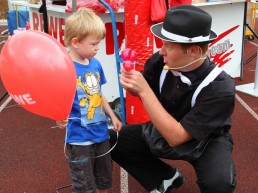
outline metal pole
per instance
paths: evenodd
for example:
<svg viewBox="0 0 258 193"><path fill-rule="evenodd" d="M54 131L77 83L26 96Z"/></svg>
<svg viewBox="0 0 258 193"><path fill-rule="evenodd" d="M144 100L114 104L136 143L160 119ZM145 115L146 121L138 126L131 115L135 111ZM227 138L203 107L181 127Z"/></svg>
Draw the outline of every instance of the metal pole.
<svg viewBox="0 0 258 193"><path fill-rule="evenodd" d="M114 12L110 6L103 0L97 0L101 3L108 9L111 15L112 27L113 35L115 50L116 61L117 69L117 74L120 74L120 64L122 61L121 57L119 55L119 51L117 37L116 21ZM125 109L124 98L123 89L121 85L118 76L118 81L120 97L120 103L122 111L121 113L122 121L122 122L124 126L126 122L125 113Z"/></svg>
<svg viewBox="0 0 258 193"><path fill-rule="evenodd" d="M47 13L46 0L42 0L42 4L40 8L39 7L39 12L43 14L43 18L44 30L45 33L48 33L48 18Z"/></svg>
<svg viewBox="0 0 258 193"><path fill-rule="evenodd" d="M8 92L6 92L0 97L0 101L2 101L5 97L6 95L7 97Z"/></svg>
<svg viewBox="0 0 258 193"><path fill-rule="evenodd" d="M258 93L258 58L257 56L256 65L255 75L254 82L254 93ZM258 50L257 51L258 53Z"/></svg>
<svg viewBox="0 0 258 193"><path fill-rule="evenodd" d="M76 5L77 7L77 3L76 0L72 0L72 12L76 12L77 10Z"/></svg>
<svg viewBox="0 0 258 193"><path fill-rule="evenodd" d="M247 6L247 0L245 3L244 10L244 14L243 29L242 43L242 47L241 62L241 67L240 76L240 80L243 80L243 75L244 59L244 44L245 40L246 26L246 22Z"/></svg>

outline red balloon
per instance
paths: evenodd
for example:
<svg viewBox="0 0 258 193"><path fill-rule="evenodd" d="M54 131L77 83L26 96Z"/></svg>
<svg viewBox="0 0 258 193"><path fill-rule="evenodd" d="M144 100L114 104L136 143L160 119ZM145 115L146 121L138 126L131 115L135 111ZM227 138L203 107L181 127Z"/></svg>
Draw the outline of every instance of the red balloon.
<svg viewBox="0 0 258 193"><path fill-rule="evenodd" d="M131 49L130 48L126 48L126 49L122 51L121 56L121 57L124 61L129 60L133 62L135 61L137 57L137 53Z"/></svg>
<svg viewBox="0 0 258 193"><path fill-rule="evenodd" d="M25 109L35 114L56 120L62 120L67 118L71 110L76 88L76 72L71 58L65 47L61 45L58 41L48 34L42 32L30 30L19 32L8 39L2 49L0 59L0 73L4 86L8 92L17 103Z"/></svg>
<svg viewBox="0 0 258 193"><path fill-rule="evenodd" d="M134 69L134 65L132 61L127 60L123 62L123 67L126 71L130 71L130 70Z"/></svg>

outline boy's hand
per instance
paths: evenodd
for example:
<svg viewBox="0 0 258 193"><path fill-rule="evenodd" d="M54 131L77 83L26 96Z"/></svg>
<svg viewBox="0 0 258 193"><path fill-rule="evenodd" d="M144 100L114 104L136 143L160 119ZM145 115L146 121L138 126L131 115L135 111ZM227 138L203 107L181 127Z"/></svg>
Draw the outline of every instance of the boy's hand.
<svg viewBox="0 0 258 193"><path fill-rule="evenodd" d="M66 120L58 120L56 121L57 127L62 129L66 128L68 122L67 118Z"/></svg>
<svg viewBox="0 0 258 193"><path fill-rule="evenodd" d="M115 131L119 132L121 130L122 126L121 120L120 122L119 119L115 116L111 118L112 124L114 128Z"/></svg>

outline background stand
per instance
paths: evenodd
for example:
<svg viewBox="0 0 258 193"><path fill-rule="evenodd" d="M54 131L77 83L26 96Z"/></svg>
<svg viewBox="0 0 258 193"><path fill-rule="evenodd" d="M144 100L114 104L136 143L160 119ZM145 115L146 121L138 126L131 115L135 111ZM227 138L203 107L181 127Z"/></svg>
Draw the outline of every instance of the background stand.
<svg viewBox="0 0 258 193"><path fill-rule="evenodd" d="M254 83L251 83L243 85L236 86L236 90L242 92L246 94L248 94L252 96L258 97L258 84L257 86L258 82L258 57L256 61L256 65L255 76ZM258 50L257 51L258 53Z"/></svg>
<svg viewBox="0 0 258 193"><path fill-rule="evenodd" d="M256 60L256 66L254 82L252 83L247 84L243 85L236 86L236 90L243 93L248 94L252 96L258 97L258 57ZM258 38L258 37L254 30L252 29L246 21L247 6L247 2L245 2L245 17L244 22L245 20L244 29L246 32L246 27L250 30L257 40ZM249 62L256 57L257 57L258 50L258 46L257 48L257 52L247 60ZM243 43L244 45L244 40ZM242 80L242 75L241 78ZM245 34L244 35L245 37Z"/></svg>

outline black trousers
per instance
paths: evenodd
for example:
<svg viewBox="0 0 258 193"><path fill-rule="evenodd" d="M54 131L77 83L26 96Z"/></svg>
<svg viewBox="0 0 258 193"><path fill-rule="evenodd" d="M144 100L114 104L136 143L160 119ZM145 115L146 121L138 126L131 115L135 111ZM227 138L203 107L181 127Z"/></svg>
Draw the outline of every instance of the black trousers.
<svg viewBox="0 0 258 193"><path fill-rule="evenodd" d="M152 155L147 146L142 138L142 125L128 125L123 127L119 134L117 146L111 152L112 159L123 168L141 184L147 191L151 191L165 179L167 179L174 174L174 168L153 155ZM213 141L209 143L201 157L191 162L190 162L195 170L197 178L197 182L201 193L231 193L235 190L236 182L235 167L231 156L233 145L232 139L230 135L225 135L214 139ZM110 131L110 138L111 146L113 146L117 140L117 136L114 131Z"/></svg>

